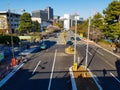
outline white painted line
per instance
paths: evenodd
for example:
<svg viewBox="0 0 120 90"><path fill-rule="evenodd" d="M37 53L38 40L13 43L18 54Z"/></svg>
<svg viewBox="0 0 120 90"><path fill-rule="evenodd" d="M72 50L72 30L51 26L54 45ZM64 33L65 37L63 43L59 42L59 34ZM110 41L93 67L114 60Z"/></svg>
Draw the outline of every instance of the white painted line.
<svg viewBox="0 0 120 90"><path fill-rule="evenodd" d="M94 45L99 46L97 47L101 48L106 51L119 58L120 58L120 56L116 54L115 54L112 52L104 48L97 44Z"/></svg>
<svg viewBox="0 0 120 90"><path fill-rule="evenodd" d="M120 84L120 80L117 78L116 78L114 74L110 72L111 76L113 76Z"/></svg>
<svg viewBox="0 0 120 90"><path fill-rule="evenodd" d="M21 64L11 71L5 78L0 81L0 87L4 85L16 72L25 64L23 63L21 63Z"/></svg>
<svg viewBox="0 0 120 90"><path fill-rule="evenodd" d="M77 90L77 88L75 80L72 69L72 67L69 68L69 69L71 80L72 86L72 90Z"/></svg>
<svg viewBox="0 0 120 90"><path fill-rule="evenodd" d="M41 61L40 60L32 73L33 74L34 74L37 68Z"/></svg>
<svg viewBox="0 0 120 90"><path fill-rule="evenodd" d="M103 90L101 86L98 82L99 81L97 77L93 77L96 75L93 75L91 71L89 70L91 69L87 69L91 75L99 89L99 90Z"/></svg>
<svg viewBox="0 0 120 90"><path fill-rule="evenodd" d="M92 55L88 50L88 52L92 57Z"/></svg>
<svg viewBox="0 0 120 90"><path fill-rule="evenodd" d="M49 82L48 90L50 90L52 79L54 69L56 57L57 52L57 48L55 51L53 64L52 67L52 69Z"/></svg>
<svg viewBox="0 0 120 90"><path fill-rule="evenodd" d="M99 51L95 51L98 53L103 56L105 56Z"/></svg>

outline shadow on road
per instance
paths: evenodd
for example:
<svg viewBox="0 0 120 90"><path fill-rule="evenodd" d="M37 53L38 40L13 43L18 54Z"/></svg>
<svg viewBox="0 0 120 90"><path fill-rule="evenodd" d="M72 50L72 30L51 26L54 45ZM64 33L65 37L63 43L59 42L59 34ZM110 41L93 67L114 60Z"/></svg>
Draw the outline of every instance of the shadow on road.
<svg viewBox="0 0 120 90"><path fill-rule="evenodd" d="M44 43L47 44L47 48L49 48L53 46L58 42L55 41L45 40Z"/></svg>
<svg viewBox="0 0 120 90"><path fill-rule="evenodd" d="M120 79L120 57L119 59L117 58L116 62L115 62L117 74L118 74L118 78Z"/></svg>
<svg viewBox="0 0 120 90"><path fill-rule="evenodd" d="M0 90L48 90L48 87L50 78L47 76L51 74L51 71L46 72L41 69L41 72L37 72L33 74L32 73L30 70L21 68L7 83L0 88ZM50 85L50 90L72 90L71 87L70 77L68 73L68 71L64 70L66 71L55 71L52 73L56 76L52 78L51 87ZM42 67L40 66L39 66L40 68ZM67 76L66 74L67 72Z"/></svg>

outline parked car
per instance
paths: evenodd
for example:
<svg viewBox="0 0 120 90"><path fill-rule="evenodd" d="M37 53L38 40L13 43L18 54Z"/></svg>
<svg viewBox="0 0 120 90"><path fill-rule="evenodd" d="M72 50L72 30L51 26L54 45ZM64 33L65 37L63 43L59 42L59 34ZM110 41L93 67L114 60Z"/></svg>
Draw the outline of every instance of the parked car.
<svg viewBox="0 0 120 90"><path fill-rule="evenodd" d="M47 45L44 43L43 43L40 45L40 49L45 50L43 49L47 49Z"/></svg>

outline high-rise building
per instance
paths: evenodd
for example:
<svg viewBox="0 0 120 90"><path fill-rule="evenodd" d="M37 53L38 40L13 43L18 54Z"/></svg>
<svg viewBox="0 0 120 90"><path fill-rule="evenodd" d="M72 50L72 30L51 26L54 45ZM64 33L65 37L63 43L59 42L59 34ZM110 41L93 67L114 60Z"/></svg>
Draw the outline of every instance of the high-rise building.
<svg viewBox="0 0 120 90"><path fill-rule="evenodd" d="M41 19L42 21L46 21L53 20L53 9L50 7L48 7L44 10L40 10L32 11L32 17L42 18Z"/></svg>
<svg viewBox="0 0 120 90"><path fill-rule="evenodd" d="M53 20L53 8L49 7L48 7L44 10L48 12L48 20Z"/></svg>
<svg viewBox="0 0 120 90"><path fill-rule="evenodd" d="M48 19L48 12L43 10L35 10L37 11L32 11L32 17L41 18L43 22L44 21L47 21Z"/></svg>

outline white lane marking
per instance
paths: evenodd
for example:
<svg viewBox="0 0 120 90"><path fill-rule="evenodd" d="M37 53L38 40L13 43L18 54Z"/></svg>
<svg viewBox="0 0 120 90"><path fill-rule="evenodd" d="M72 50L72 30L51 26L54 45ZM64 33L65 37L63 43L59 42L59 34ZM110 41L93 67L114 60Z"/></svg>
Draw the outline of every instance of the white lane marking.
<svg viewBox="0 0 120 90"><path fill-rule="evenodd" d="M101 48L106 51L119 58L120 58L120 56L116 54L115 54L112 52L104 48L97 44L94 45L99 46L97 47Z"/></svg>
<svg viewBox="0 0 120 90"><path fill-rule="evenodd" d="M41 61L39 61L34 70L32 73L33 74L34 74L37 68Z"/></svg>
<svg viewBox="0 0 120 90"><path fill-rule="evenodd" d="M0 81L0 87L2 87L14 74L25 64L23 63L22 63L19 65L14 69L4 78Z"/></svg>
<svg viewBox="0 0 120 90"><path fill-rule="evenodd" d="M106 60L104 60L105 63L109 65L113 68L115 69L115 67ZM101 52L94 49L96 52L103 56L105 55L101 53Z"/></svg>
<svg viewBox="0 0 120 90"><path fill-rule="evenodd" d="M52 79L54 69L56 57L57 52L57 48L55 51L53 64L52 67L52 69L49 82L48 90L50 90Z"/></svg>
<svg viewBox="0 0 120 90"><path fill-rule="evenodd" d="M99 90L103 90L101 86L98 82L99 82L99 80L96 76L95 74L94 76L90 69L87 69L91 75L99 89Z"/></svg>
<svg viewBox="0 0 120 90"><path fill-rule="evenodd" d="M92 55L88 50L88 52L92 57Z"/></svg>
<svg viewBox="0 0 120 90"><path fill-rule="evenodd" d="M114 74L110 72L111 77L112 75L120 84L120 80L117 78L116 78Z"/></svg>
<svg viewBox="0 0 120 90"><path fill-rule="evenodd" d="M105 56L99 51L95 51L98 53L103 56Z"/></svg>
<svg viewBox="0 0 120 90"><path fill-rule="evenodd" d="M96 75L93 75L93 76L96 80L96 81L100 82Z"/></svg>
<svg viewBox="0 0 120 90"><path fill-rule="evenodd" d="M77 90L77 88L75 80L72 69L74 67L70 67L69 69L71 81L72 86L72 90Z"/></svg>
<svg viewBox="0 0 120 90"><path fill-rule="evenodd" d="M114 70L115 68L115 66L111 64L106 60L104 60L104 62L111 66Z"/></svg>

